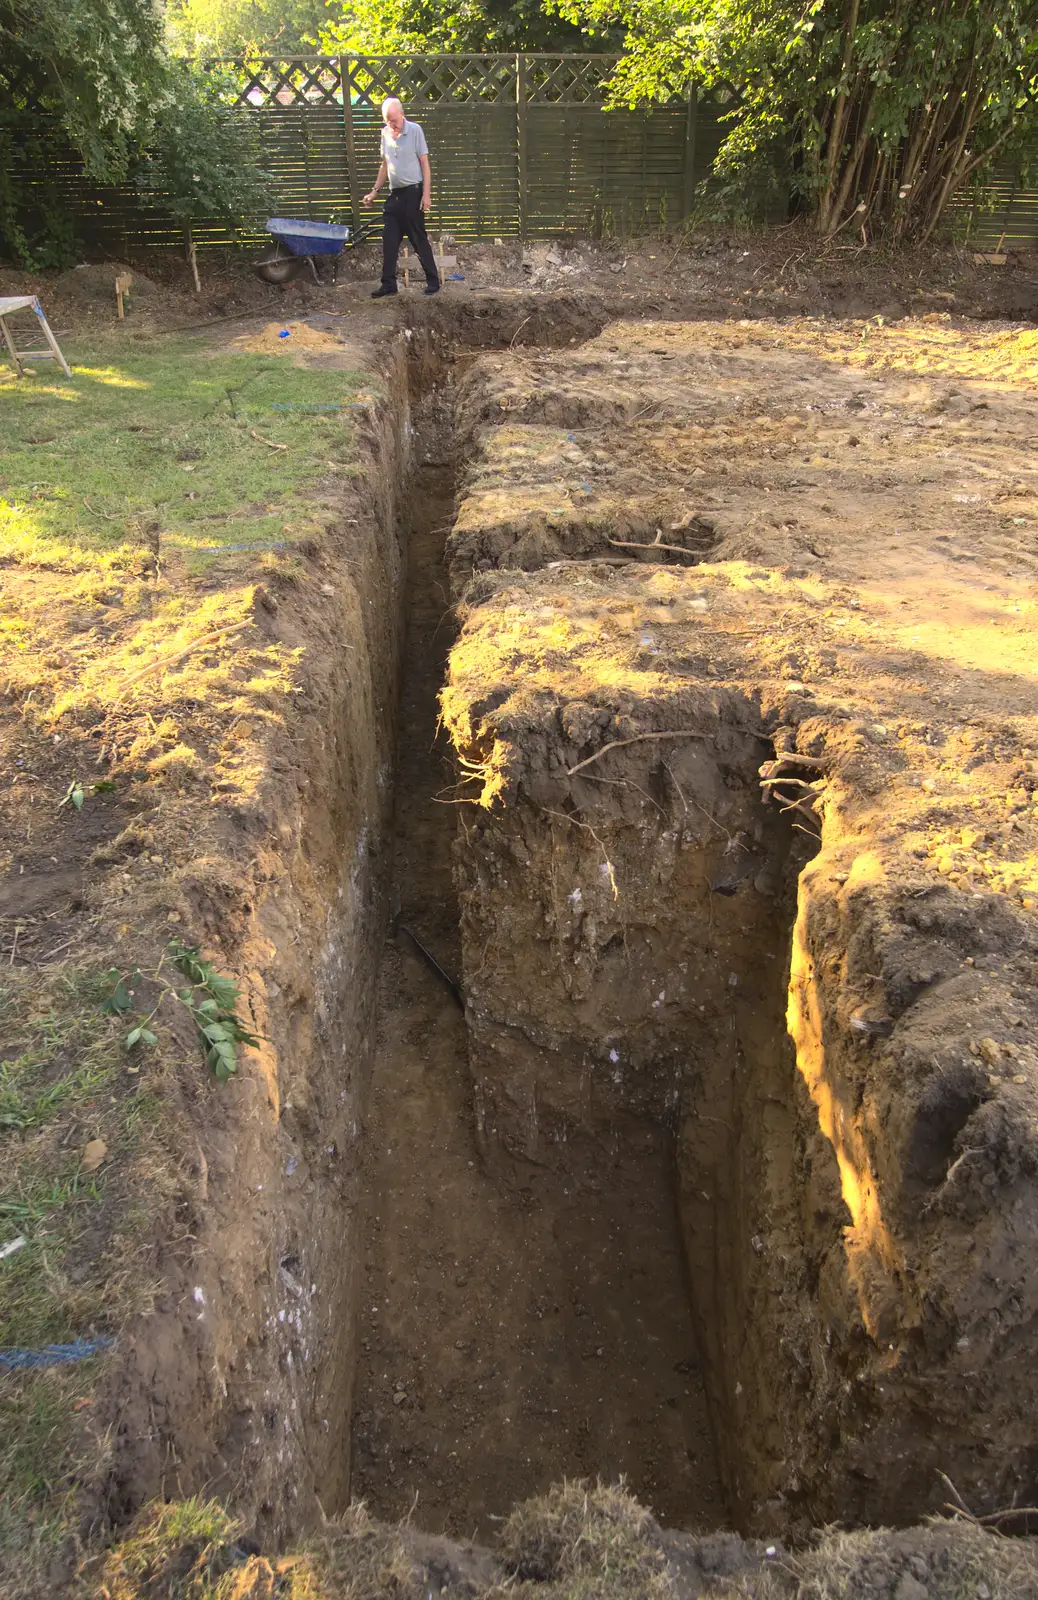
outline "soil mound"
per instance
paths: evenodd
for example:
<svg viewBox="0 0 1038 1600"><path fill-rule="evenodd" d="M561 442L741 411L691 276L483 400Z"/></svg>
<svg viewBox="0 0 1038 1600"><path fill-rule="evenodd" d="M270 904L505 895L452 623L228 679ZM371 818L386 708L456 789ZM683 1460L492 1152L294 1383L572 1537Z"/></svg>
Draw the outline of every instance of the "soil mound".
<svg viewBox="0 0 1038 1600"><path fill-rule="evenodd" d="M79 265L60 274L53 282L50 292L65 302L85 311L113 307L115 295L114 285L117 277L131 276L132 280L131 299L141 302L158 303L163 297L164 290L150 279L120 260L101 263Z"/></svg>
<svg viewBox="0 0 1038 1600"><path fill-rule="evenodd" d="M341 342L336 336L302 321L274 321L264 325L261 330L252 332L233 341L234 350L256 353L283 354L291 356L299 353L334 352L341 350Z"/></svg>

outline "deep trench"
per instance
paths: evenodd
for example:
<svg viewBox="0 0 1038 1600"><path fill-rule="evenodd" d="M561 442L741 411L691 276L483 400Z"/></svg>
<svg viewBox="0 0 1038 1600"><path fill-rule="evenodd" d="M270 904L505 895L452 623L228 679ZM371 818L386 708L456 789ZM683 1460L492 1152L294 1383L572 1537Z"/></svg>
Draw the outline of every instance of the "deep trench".
<svg viewBox="0 0 1038 1600"><path fill-rule="evenodd" d="M688 1234L695 1193L679 1193L676 1119L616 1103L605 1118L506 1181L478 1138L466 1019L448 985L416 947L417 938L456 982L461 974L459 915L452 856L459 848L452 755L438 718L438 700L454 630L443 551L454 508L456 466L447 418L450 377L415 409L416 463L407 498L408 574L393 836L392 917L381 966L376 1052L364 1123L360 1225L363 1255L352 1428L351 1494L387 1520L410 1515L426 1530L487 1539L517 1502L569 1477L625 1482L667 1525L708 1530L739 1520L718 1456L718 1409L708 1403L709 1364L727 1335L703 1340L725 1243L706 1230ZM778 949L762 964L762 1015L743 994L744 1032L780 1037L785 955ZM701 1129L727 1122L733 1110L703 1102ZM716 1204L723 1204L725 1157L715 1151Z"/></svg>
<svg viewBox="0 0 1038 1600"><path fill-rule="evenodd" d="M1003 1286L1029 1282L1033 1114L1022 1094L1012 1123L978 1058L950 1059L954 1084L977 1085L940 1127L941 1150L912 1166L950 1092L938 1050L959 1048L939 984L960 982L1016 931L963 918L932 888L883 883L865 823L848 830L837 787L820 838L761 797L796 798L800 762L838 782L865 754L851 704L776 691L767 657L731 644L752 597L698 616L731 581L727 571L677 572L602 561L604 532L581 512L519 549L525 490L563 474L510 466L495 434L512 345L572 346L606 320L575 303L472 297L424 308L383 346L388 395L356 428L371 467L328 578L310 703L300 696L303 791L314 790L291 862L291 893L275 884L260 908L272 1056L244 1083L253 1105L224 1149L199 1160L199 1216L210 1178L232 1184L243 1227L203 1290L192 1275L130 1367L118 1484L129 1508L166 1489L170 1460L187 1484L240 1501L272 1547L355 1501L424 1530L490 1540L517 1503L565 1479L619 1479L669 1528L807 1539L818 1526L899 1526L940 1509L948 1476L984 1512L1033 1502L1033 1407L1019 1399L1034 1303ZM532 424L618 439L559 358L529 362ZM478 499L497 459L517 492L499 526ZM959 1141L978 1137L992 1165L958 1193ZM170 1393L190 1424L159 1432L143 1410ZM453 377L481 350L504 355L456 385ZM443 553L457 511L449 555L464 603L453 609ZM456 805L474 771L491 804ZM656 379L647 365L625 399L636 406ZM304 630L313 626L312 594L299 595ZM974 1336L980 1305L998 1330Z"/></svg>

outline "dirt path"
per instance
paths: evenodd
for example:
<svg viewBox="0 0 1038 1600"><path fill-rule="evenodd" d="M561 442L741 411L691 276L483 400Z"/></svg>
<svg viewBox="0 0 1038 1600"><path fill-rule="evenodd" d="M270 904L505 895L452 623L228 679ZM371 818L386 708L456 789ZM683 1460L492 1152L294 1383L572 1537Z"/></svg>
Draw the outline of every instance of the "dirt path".
<svg viewBox="0 0 1038 1600"><path fill-rule="evenodd" d="M483 1169L476 1149L465 1023L451 996L402 935L387 942L382 975L379 1042L365 1139L366 1265L354 1434L353 1492L381 1516L400 1517L417 1502L416 1517L425 1529L487 1534L516 1501L565 1476L626 1474L633 1490L667 1522L706 1527L723 1522L705 1402L694 1347L674 1205L670 1148L661 1130L633 1120L604 1145L572 1146L562 1172L529 1166L499 1179ZM426 466L416 482L395 837L395 899L402 919L453 973L460 968L456 902L450 869L457 810L433 801L454 792L445 741L434 741L438 693L451 640L442 557L444 527L451 510L449 473Z"/></svg>

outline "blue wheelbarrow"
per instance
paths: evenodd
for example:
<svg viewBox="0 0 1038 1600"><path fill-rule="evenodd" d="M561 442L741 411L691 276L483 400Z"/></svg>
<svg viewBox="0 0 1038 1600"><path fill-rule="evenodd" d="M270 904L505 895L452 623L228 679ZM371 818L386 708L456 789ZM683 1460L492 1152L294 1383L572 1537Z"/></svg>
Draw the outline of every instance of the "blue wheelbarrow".
<svg viewBox="0 0 1038 1600"><path fill-rule="evenodd" d="M263 282L278 285L290 282L308 265L316 281L319 281L314 257L332 257L337 268L338 259L345 249L354 247L362 241L369 230L366 225L355 231L348 227L300 219L270 218L266 225L274 240L274 250L253 264L253 271Z"/></svg>

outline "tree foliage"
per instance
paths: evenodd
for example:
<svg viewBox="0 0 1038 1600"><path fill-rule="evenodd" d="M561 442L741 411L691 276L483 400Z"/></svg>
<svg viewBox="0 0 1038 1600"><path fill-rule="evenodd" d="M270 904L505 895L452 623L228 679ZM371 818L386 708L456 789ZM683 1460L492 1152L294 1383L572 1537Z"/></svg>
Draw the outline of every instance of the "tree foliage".
<svg viewBox="0 0 1038 1600"><path fill-rule="evenodd" d="M350 0L349 8L321 30L321 47L330 53L353 51L363 54L406 53L581 52L617 48L623 32L609 23L584 22L548 11L541 0L429 0Z"/></svg>
<svg viewBox="0 0 1038 1600"><path fill-rule="evenodd" d="M192 57L254 53L304 54L316 50L319 31L327 22L329 14L327 0L174 0L167 10L167 28L171 51L179 55Z"/></svg>
<svg viewBox="0 0 1038 1600"><path fill-rule="evenodd" d="M49 158L57 143L70 144L80 155L86 174L100 184L135 181L183 222L205 218L239 222L263 205L262 185L248 116L230 111L222 83L170 59L165 43L163 15L156 0L0 0L0 231L6 251L29 267L66 264L78 251L74 234L58 203L46 200ZM30 170L36 182L28 187L24 179Z"/></svg>
<svg viewBox="0 0 1038 1600"><path fill-rule="evenodd" d="M0 0L0 58L7 83L5 122L9 128L19 120L19 99L26 92L39 108L58 117L65 133L81 154L88 173L101 182L124 178L130 160L150 125L153 103L163 84L163 33L161 13L151 0Z"/></svg>
<svg viewBox="0 0 1038 1600"><path fill-rule="evenodd" d="M261 169L256 123L249 113L232 109L231 99L239 84L216 71L197 73L182 63L169 68L144 149L134 164L133 173L138 189L185 226L201 218L221 220L238 225L259 214L266 204L268 177Z"/></svg>
<svg viewBox="0 0 1038 1600"><path fill-rule="evenodd" d="M615 101L630 104L658 99L676 87L698 86L726 102L729 127L714 173L730 197L744 196L765 181L783 180L827 235L855 219L894 238L930 238L954 192L985 177L997 158L1028 162L1036 145L1038 81L1038 0L558 0L565 15L599 24L621 21L626 29L625 57L613 85Z"/></svg>

